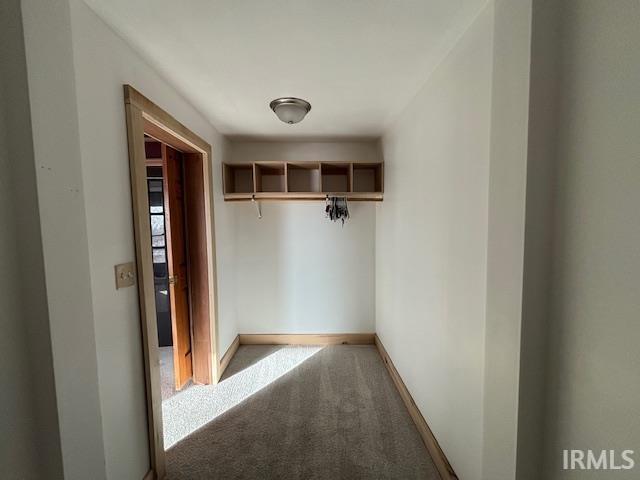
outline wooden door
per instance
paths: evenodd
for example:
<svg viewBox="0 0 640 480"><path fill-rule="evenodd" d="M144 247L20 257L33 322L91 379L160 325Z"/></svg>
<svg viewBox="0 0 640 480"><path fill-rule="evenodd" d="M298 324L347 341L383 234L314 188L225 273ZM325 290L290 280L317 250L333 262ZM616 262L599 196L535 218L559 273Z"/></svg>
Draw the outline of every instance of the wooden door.
<svg viewBox="0 0 640 480"><path fill-rule="evenodd" d="M207 234L208 201L205 186L206 169L203 155L199 153L183 153L186 221L187 239L189 262L189 289L190 295L193 361L193 381L197 384L211 384L213 377L212 371L211 312L211 301L209 293L211 260L209 253L209 246L214 242Z"/></svg>
<svg viewBox="0 0 640 480"><path fill-rule="evenodd" d="M193 375L189 302L189 287L188 283L184 204L184 185L181 153L170 147L163 144L162 150L165 205L165 215L170 304L171 311L175 388L180 390Z"/></svg>

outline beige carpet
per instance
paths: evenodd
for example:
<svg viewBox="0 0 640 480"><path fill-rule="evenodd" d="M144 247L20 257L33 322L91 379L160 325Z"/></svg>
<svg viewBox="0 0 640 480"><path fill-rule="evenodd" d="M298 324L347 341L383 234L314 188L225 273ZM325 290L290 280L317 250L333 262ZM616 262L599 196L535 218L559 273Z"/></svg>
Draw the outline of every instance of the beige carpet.
<svg viewBox="0 0 640 480"><path fill-rule="evenodd" d="M169 480L201 479L439 479L438 474L374 346L337 346L311 349L303 347L241 346L232 361L221 383L216 388L202 387L202 402L209 401L216 405L212 398L225 391L225 382L235 387L227 387L227 395L243 389L252 393L236 405L218 414L211 420L173 445L167 452ZM293 357L301 359L291 362L291 368L258 385L240 385L237 379L245 379L244 383L258 382L275 369L268 362ZM198 392L198 385L188 390Z"/></svg>

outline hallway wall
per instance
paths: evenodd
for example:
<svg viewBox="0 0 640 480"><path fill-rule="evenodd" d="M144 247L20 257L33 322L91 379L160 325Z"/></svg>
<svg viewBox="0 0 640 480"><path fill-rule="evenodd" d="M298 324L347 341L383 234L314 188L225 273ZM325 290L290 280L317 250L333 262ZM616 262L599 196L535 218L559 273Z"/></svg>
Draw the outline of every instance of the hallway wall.
<svg viewBox="0 0 640 480"><path fill-rule="evenodd" d="M493 4L488 4L429 78L421 91L383 137L383 149L386 166L384 202L377 206L376 229L376 330L415 401L458 475L463 479L479 479L482 468L485 313L487 271L487 235L494 13Z"/></svg>
<svg viewBox="0 0 640 480"><path fill-rule="evenodd" d="M238 331L242 333L361 333L374 331L375 260L374 256L375 234L375 205L370 202L349 202L351 218L342 226L325 218L324 209L325 203L321 201L297 202L265 202L261 203L263 219L258 219L252 202L228 202L235 218L236 254L236 283L235 287ZM372 141L348 142L279 142L233 141L230 145L230 157L232 161L378 161L381 157L378 143Z"/></svg>
<svg viewBox="0 0 640 480"><path fill-rule="evenodd" d="M9 394L3 400L3 407L0 411L0 423L3 427L3 435L0 441L0 461L11 479L36 479L38 475L36 460L35 432L36 428L32 419L34 408L33 403L30 399L31 383L29 379L28 337L25 326L22 321L23 316L19 283L14 281L19 272L18 247L12 185L14 181L10 162L12 154L7 144L7 131L5 114L7 110L4 85L0 85L0 168L3 173L0 183L0 226L0 249L3 253L0 257L0 303L2 307L0 347L3 359L0 374L0 380ZM8 64L3 53L0 57L0 82L5 79ZM7 13L8 2L0 6L0 19L11 18ZM0 32L8 30L5 25L0 24ZM8 45L5 41L1 45Z"/></svg>
<svg viewBox="0 0 640 480"><path fill-rule="evenodd" d="M3 390L0 401L0 462L3 478L11 480L62 479L62 464L57 417L46 293L35 174L35 169L21 10L19 0L7 0L0 3L0 312L0 382Z"/></svg>
<svg viewBox="0 0 640 480"><path fill-rule="evenodd" d="M59 430L55 433L59 439L65 479L105 479L105 458L92 301L84 191L82 180L74 64L72 46L69 0L22 0L22 10L35 172L43 258L50 346L52 353Z"/></svg>
<svg viewBox="0 0 640 480"><path fill-rule="evenodd" d="M639 82L640 76L640 3L634 0L603 2L595 0L567 0L559 5L550 5L558 19L557 70L557 132L551 140L557 169L554 187L556 199L552 241L547 373L543 471L536 477L552 480L595 478L637 479L640 466L640 418L638 414L640 355L638 344L640 334L638 286L640 282L640 138L638 134L640 122ZM562 451L566 448L601 450L615 449L619 464L621 452L626 449L634 450L635 469L592 473L562 470Z"/></svg>
<svg viewBox="0 0 640 480"><path fill-rule="evenodd" d="M490 123L491 133L488 221L487 276L483 424L483 462L482 479L487 480L509 480L515 478L516 467L520 377L523 266L525 253L525 222L530 62L531 50L531 0L495 0L493 54L492 102Z"/></svg>
<svg viewBox="0 0 640 480"><path fill-rule="evenodd" d="M532 12L531 60L526 199L525 238L522 295L522 316L518 427L516 479L521 480L537 480L541 478L543 443L548 341L547 336L550 323L550 306L553 223L556 195L556 164L555 145L558 123L557 107L558 103L559 32L560 18L559 12L560 2L553 0L534 0Z"/></svg>
<svg viewBox="0 0 640 480"><path fill-rule="evenodd" d="M377 206L376 231L376 329L409 389L457 474L464 479L509 480L515 478L517 441L522 279L523 273L531 3L497 0L490 1L427 81L421 92L383 137L384 157L387 164L385 202Z"/></svg>
<svg viewBox="0 0 640 480"><path fill-rule="evenodd" d="M112 265L134 259L128 151L124 118L123 84L130 84L174 116L211 144L213 148L213 178L218 276L219 348L222 355L236 335L233 295L233 268L229 264L233 247L230 224L233 220L221 198L220 164L226 152L226 142L203 116L80 0L70 0L82 165L82 176L85 195L92 292L107 471L108 478L141 478L149 469L143 365L136 288L115 291Z"/></svg>
<svg viewBox="0 0 640 480"><path fill-rule="evenodd" d="M233 297L233 220L221 199L220 164L225 155L226 143L205 118L80 0L55 0L46 3L23 0L23 10L29 86L47 288L61 440L66 479L109 478L140 480L149 469L145 391L137 296L136 288L115 291L113 265L134 259L129 168L122 85L128 82L212 144L219 298L219 350L223 353L237 335Z"/></svg>

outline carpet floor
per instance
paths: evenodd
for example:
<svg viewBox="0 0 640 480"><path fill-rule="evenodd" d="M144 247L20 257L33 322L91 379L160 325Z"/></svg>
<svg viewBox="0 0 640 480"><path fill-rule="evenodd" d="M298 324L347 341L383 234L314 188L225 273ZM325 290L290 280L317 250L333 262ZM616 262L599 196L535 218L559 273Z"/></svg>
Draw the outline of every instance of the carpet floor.
<svg viewBox="0 0 640 480"><path fill-rule="evenodd" d="M161 386L161 396L163 401L173 396L176 392L175 388L173 358L173 347L169 346L167 347L159 347L160 372Z"/></svg>
<svg viewBox="0 0 640 480"><path fill-rule="evenodd" d="M342 345L325 347L240 346L221 381L217 386L191 386L188 410L195 408L194 402L220 411L194 431L173 436L175 442L167 451L167 475L170 480L216 479L328 479L439 479L437 471L375 347ZM188 423L185 417L179 421L180 406L185 407L178 394L163 404L163 416L172 411L176 423ZM237 397L238 403L222 408L216 396ZM287 370L277 366L287 364Z"/></svg>

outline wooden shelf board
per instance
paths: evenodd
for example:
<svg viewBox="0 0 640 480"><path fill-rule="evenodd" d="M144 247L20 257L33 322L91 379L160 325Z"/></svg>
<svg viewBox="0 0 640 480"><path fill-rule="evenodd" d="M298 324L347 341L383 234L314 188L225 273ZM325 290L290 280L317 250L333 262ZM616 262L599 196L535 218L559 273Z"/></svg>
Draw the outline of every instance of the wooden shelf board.
<svg viewBox="0 0 640 480"><path fill-rule="evenodd" d="M225 201L249 201L253 198L260 201L267 200L265 201L277 200L281 201L304 200L311 200L324 201L327 195L332 196L346 197L350 201L383 201L383 194L379 192L360 192L338 193L306 192L258 192L256 193L228 193L224 195Z"/></svg>
<svg viewBox="0 0 640 480"><path fill-rule="evenodd" d="M230 200L251 200L251 199L254 194L252 193L225 193L224 196L225 201Z"/></svg>

